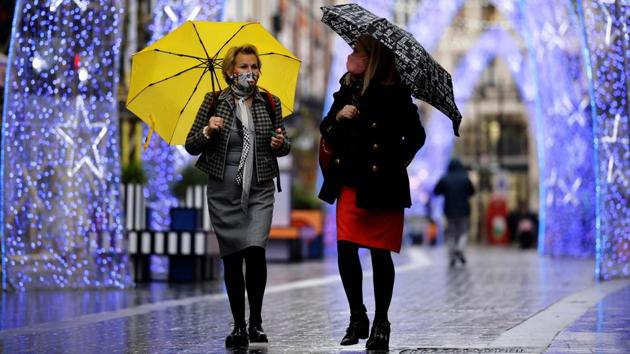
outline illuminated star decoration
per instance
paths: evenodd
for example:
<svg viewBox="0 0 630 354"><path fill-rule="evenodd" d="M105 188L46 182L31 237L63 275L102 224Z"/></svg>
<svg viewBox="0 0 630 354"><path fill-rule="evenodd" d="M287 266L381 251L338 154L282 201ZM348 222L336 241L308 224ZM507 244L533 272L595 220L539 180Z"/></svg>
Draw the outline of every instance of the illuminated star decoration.
<svg viewBox="0 0 630 354"><path fill-rule="evenodd" d="M90 121L82 96L78 96L75 105L75 111L68 122L55 127L55 131L69 147L70 153L71 168L68 172L68 176L74 176L85 164L101 180L104 173L98 149L99 144L107 134L107 122L101 122L95 123ZM98 132L95 137L94 132Z"/></svg>
<svg viewBox="0 0 630 354"><path fill-rule="evenodd" d="M175 12L171 7L171 6L168 5L164 7L164 11L171 20L175 23L179 23L179 18ZM192 10L186 19L186 21L190 21L194 20L199 13L201 9L201 6L194 6Z"/></svg>
<svg viewBox="0 0 630 354"><path fill-rule="evenodd" d="M85 11L87 8L89 1L76 0L72 0L73 4L74 3L80 8L81 12ZM52 12L56 11L58 7L62 4L64 0L52 0L49 8Z"/></svg>

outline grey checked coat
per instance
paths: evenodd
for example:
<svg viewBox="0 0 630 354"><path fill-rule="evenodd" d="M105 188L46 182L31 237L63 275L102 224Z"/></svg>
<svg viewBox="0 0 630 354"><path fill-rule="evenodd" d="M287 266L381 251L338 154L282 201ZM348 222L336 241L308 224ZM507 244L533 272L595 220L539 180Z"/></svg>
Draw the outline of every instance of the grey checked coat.
<svg viewBox="0 0 630 354"><path fill-rule="evenodd" d="M203 130L212 115L224 118L224 127L231 127L235 116L236 103L232 90L228 88L218 96L214 112L210 112L214 97L213 93L207 93L199 109L194 123L186 139L185 149L192 155L201 155L195 165L204 172L219 179L223 180L230 129L223 129L218 133L206 139ZM286 156L290 150L290 142L287 137L282 118L281 103L278 97L273 96L275 107L275 117L269 117L265 99L258 90L254 95L251 110L255 131L255 148L256 170L258 181L263 182L278 176L278 169L275 157ZM277 150L271 150L271 132L280 127L285 137L285 144Z"/></svg>

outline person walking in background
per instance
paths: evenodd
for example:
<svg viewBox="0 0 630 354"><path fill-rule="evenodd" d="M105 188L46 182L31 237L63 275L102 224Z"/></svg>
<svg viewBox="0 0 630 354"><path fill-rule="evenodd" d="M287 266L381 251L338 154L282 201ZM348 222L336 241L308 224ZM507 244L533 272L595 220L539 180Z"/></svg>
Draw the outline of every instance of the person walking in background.
<svg viewBox="0 0 630 354"><path fill-rule="evenodd" d="M455 266L458 261L462 264L466 263L464 252L467 243L470 221L470 207L469 198L475 193L475 189L469 178L467 173L462 164L458 159L454 158L449 163L446 174L440 178L433 191L435 195L444 195L444 213L447 219L447 226L445 232L446 241L448 245L450 267Z"/></svg>
<svg viewBox="0 0 630 354"><path fill-rule="evenodd" d="M290 150L290 144L283 125L280 100L275 96L261 92L256 85L262 69L256 46L246 45L229 49L223 61L222 72L229 87L218 94L211 92L206 95L187 138L185 148L192 155L202 154L195 165L209 175L207 190L208 207L213 227L217 237L224 268L224 278L234 323L233 331L226 338L226 347L231 348L245 346L250 342L268 342L267 335L263 332L261 311L267 276L265 251L270 231L274 200L274 178L279 175L276 157L287 155ZM245 320L245 293L247 289L250 313L248 329ZM243 275L243 261L246 269Z"/></svg>
<svg viewBox="0 0 630 354"><path fill-rule="evenodd" d="M408 88L401 84L399 76L395 68L393 53L369 36L360 36L347 61L347 72L340 80L341 87L334 95L334 101L330 110L320 125L322 137L332 148L331 162L324 173L324 180L319 195L320 199L331 204L337 201L337 235L338 267L350 309L350 323L340 345L357 344L359 339L368 338L365 348L387 350L389 345L390 329L388 313L393 291L395 271L390 252L400 252L404 217L404 209L411 206L409 181L406 168L424 143L425 134ZM376 307L372 327L368 337L369 321L363 300L362 285L362 270L358 252L360 247L368 248L371 254L375 303Z"/></svg>

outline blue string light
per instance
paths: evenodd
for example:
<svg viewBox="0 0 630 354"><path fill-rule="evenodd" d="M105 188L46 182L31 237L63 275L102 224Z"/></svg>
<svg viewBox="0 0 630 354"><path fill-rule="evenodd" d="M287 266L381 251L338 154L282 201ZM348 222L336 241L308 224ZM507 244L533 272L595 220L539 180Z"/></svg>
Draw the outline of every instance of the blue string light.
<svg viewBox="0 0 630 354"><path fill-rule="evenodd" d="M595 207L595 237L596 241L595 246L595 279L600 279L601 275L602 250L601 243L601 226L600 206L601 194L599 174L596 167L599 166L598 140L597 136L599 131L597 117L597 109L596 105L591 105L591 117L593 133L593 143L594 145L593 154L595 173L595 196L596 200ZM593 84L593 78L592 63L590 57L590 49L586 37L586 29L584 21L583 7L581 1L577 1L577 10L579 18L579 25L582 30L580 36L585 64L584 66L588 81L589 94L591 102L595 101L595 96Z"/></svg>
<svg viewBox="0 0 630 354"><path fill-rule="evenodd" d="M546 200L546 186L542 182L545 175L545 160L544 137L545 139L542 111L539 93L534 94L535 125L539 175L541 179L539 183L539 203L540 203L538 215L539 219L538 238L538 249L539 253L545 253L545 236L547 221L545 204ZM526 18L523 18L526 11L526 5L523 0L519 0L518 4L523 26L521 30L528 48L528 59L529 70L532 75L534 82L534 87L539 87L540 80L537 69L535 65L535 48L533 47L532 30L528 24Z"/></svg>
<svg viewBox="0 0 630 354"><path fill-rule="evenodd" d="M594 139L595 173L598 178L596 187L597 193L596 203L598 210L596 226L597 241L596 246L596 275L598 279L606 279L630 276L630 135L629 115L630 109L629 95L630 45L628 24L630 20L630 6L622 5L618 1L607 3L592 1L578 2L578 12L583 29L583 38L592 99L594 103L592 110Z"/></svg>
<svg viewBox="0 0 630 354"><path fill-rule="evenodd" d="M75 0L30 1L17 1L12 32L2 129L2 169L3 215L2 230L3 289L11 286L20 290L43 288L124 287L131 284L122 230L119 189L120 181L117 92L121 10L120 2L112 0L89 1Z"/></svg>
<svg viewBox="0 0 630 354"><path fill-rule="evenodd" d="M540 78L537 87L542 113L543 136L539 137L538 146L544 151L545 167L540 173L541 193L541 213L546 213L541 221L542 232L539 236L539 251L544 254L589 257L595 253L595 242L594 223L596 212L593 202L595 198L594 175L592 168L592 130L589 119L590 105L586 79L581 62L580 29L571 18L572 9L565 0L554 3L529 1L522 4L532 32L532 41L529 46L535 48L535 54L531 59Z"/></svg>

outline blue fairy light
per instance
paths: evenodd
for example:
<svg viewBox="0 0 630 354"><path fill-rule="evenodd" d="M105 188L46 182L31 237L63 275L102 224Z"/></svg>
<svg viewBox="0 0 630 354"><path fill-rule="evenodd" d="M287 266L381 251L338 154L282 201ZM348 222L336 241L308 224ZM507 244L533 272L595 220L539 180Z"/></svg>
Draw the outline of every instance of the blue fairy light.
<svg viewBox="0 0 630 354"><path fill-rule="evenodd" d="M2 135L2 235L3 289L14 287L20 290L40 288L124 287L131 284L127 256L123 247L123 235L119 183L118 119L116 93L120 37L120 2L112 0L87 1L81 0L55 0L49 1L17 0L9 56ZM84 19L106 16L108 21L98 23Z"/></svg>
<svg viewBox="0 0 630 354"><path fill-rule="evenodd" d="M626 61L630 56L630 45L628 25L630 18L630 6L621 6L618 2L606 3L589 0L577 3L577 8L583 30L583 46L592 103L593 141L595 161L596 181L596 206L598 210L596 224L596 278L601 279L630 276L630 125L629 118L630 106L627 82L630 78Z"/></svg>

